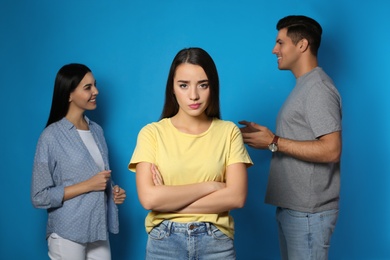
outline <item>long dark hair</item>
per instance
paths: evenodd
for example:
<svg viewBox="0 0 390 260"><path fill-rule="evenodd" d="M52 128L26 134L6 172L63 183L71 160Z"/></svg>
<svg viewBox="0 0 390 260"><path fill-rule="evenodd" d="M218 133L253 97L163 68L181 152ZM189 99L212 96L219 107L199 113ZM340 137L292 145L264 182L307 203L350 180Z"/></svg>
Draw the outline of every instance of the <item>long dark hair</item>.
<svg viewBox="0 0 390 260"><path fill-rule="evenodd" d="M206 115L209 117L221 118L220 108L219 93L219 79L217 69L215 64L213 60L209 54L204 50L200 48L185 48L178 52L172 62L168 76L166 86L165 97L165 101L162 113L160 119L172 117L177 114L179 110L179 106L173 91L173 86L175 73L178 66L184 63L187 63L201 66L205 72L208 78L210 90L210 102L208 106L205 111Z"/></svg>
<svg viewBox="0 0 390 260"><path fill-rule="evenodd" d="M55 82L50 113L46 126L46 127L53 123L58 121L65 117L68 111L69 107L69 100L70 94L76 88L87 73L92 71L88 67L82 64L72 63L63 66L58 72L56 76Z"/></svg>

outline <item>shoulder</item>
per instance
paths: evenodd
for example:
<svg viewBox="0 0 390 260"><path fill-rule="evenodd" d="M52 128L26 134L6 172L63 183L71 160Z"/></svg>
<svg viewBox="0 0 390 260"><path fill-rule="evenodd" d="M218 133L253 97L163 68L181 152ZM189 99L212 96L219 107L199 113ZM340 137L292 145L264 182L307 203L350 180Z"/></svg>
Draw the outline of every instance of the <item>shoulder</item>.
<svg viewBox="0 0 390 260"><path fill-rule="evenodd" d="M150 123L141 128L138 135L139 137L146 136L154 136L158 135L158 133L166 132L168 130L169 126L169 119L162 119L161 121L155 122Z"/></svg>
<svg viewBox="0 0 390 260"><path fill-rule="evenodd" d="M90 120L89 118L85 116L85 118L91 130L97 131L99 132L103 132L103 130L101 126L94 121Z"/></svg>
<svg viewBox="0 0 390 260"><path fill-rule="evenodd" d="M61 140L65 138L66 139L69 134L68 132L70 131L64 123L63 119L58 121L51 124L44 129L41 134L38 141L38 146L42 147L45 146L53 147L54 146Z"/></svg>
<svg viewBox="0 0 390 260"><path fill-rule="evenodd" d="M214 127L212 127L219 130L217 131L225 130L226 132L226 130L230 132L233 131L239 131L239 129L236 124L232 122L227 120L215 119L214 118L213 123Z"/></svg>
<svg viewBox="0 0 390 260"><path fill-rule="evenodd" d="M170 120L168 118L164 118L157 122L153 122L146 125L140 130L142 131L160 131L169 128L170 124Z"/></svg>
<svg viewBox="0 0 390 260"><path fill-rule="evenodd" d="M231 121L219 119L215 118L213 121L214 124L218 126L225 127L234 127L237 125Z"/></svg>
<svg viewBox="0 0 390 260"><path fill-rule="evenodd" d="M333 81L331 78L322 68L318 67L309 72L305 80L308 83L318 87L325 86L336 89Z"/></svg>
<svg viewBox="0 0 390 260"><path fill-rule="evenodd" d="M319 95L330 95L336 98L340 99L340 95L332 79L326 74L322 68L318 67L309 72L300 82L301 90L305 92L305 96L308 98L315 97Z"/></svg>
<svg viewBox="0 0 390 260"><path fill-rule="evenodd" d="M62 123L60 122L63 120L61 120L51 124L44 129L41 134L40 139L50 140L51 139L56 139L61 132L63 132L62 129L64 128Z"/></svg>

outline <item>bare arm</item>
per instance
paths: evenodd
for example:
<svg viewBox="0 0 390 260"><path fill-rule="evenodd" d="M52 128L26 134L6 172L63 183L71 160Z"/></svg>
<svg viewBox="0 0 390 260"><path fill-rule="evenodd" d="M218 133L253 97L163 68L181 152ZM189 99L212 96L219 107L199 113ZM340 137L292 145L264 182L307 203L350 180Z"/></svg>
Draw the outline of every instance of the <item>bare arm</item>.
<svg viewBox="0 0 390 260"><path fill-rule="evenodd" d="M85 181L69 186L65 187L63 201L69 200L82 194L93 191L98 191L105 190L106 188L107 182L109 179L111 175L111 171L102 171L97 174L91 178Z"/></svg>
<svg viewBox="0 0 390 260"><path fill-rule="evenodd" d="M279 138L278 147L279 151L301 160L312 162L325 163L334 163L340 161L341 151L341 135L340 131L331 133L322 136L316 140L312 141L295 141L284 138Z"/></svg>
<svg viewBox="0 0 390 260"><path fill-rule="evenodd" d="M234 209L243 207L245 203L247 194L247 171L246 167L244 163L234 163L236 164L229 165L226 170L226 187L208 195L203 197L179 211L179 213L201 213L208 214L225 212Z"/></svg>
<svg viewBox="0 0 390 260"><path fill-rule="evenodd" d="M206 182L193 184L173 186L163 185L155 185L153 181L152 164L145 162L137 163L136 170L136 183L138 195L140 202L145 209L166 212L170 212L177 211L187 206L197 200L226 186L224 183L216 182Z"/></svg>
<svg viewBox="0 0 390 260"><path fill-rule="evenodd" d="M341 131L334 132L324 135L315 140L305 141L296 141L280 137L278 143L278 152L281 152L298 159L311 162L326 163L333 162L337 162L340 160L341 152ZM246 126L240 129L241 130L243 137L245 143L254 148L261 149L268 149L268 146L272 141L274 134L267 128L258 124L245 121L238 122Z"/></svg>

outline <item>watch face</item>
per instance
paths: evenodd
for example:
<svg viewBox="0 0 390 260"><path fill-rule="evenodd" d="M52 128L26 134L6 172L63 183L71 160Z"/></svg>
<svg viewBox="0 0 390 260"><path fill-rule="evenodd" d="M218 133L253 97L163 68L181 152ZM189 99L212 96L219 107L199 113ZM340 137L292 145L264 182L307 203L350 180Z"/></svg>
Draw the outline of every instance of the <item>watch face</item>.
<svg viewBox="0 0 390 260"><path fill-rule="evenodd" d="M274 143L272 143L268 146L270 151L272 152L276 152L278 148L276 144Z"/></svg>

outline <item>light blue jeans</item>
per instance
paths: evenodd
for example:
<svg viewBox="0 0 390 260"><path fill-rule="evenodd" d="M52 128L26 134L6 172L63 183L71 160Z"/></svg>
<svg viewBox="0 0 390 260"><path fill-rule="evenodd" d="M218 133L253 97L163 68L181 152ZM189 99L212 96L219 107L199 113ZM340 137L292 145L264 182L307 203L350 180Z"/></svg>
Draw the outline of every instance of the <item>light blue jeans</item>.
<svg viewBox="0 0 390 260"><path fill-rule="evenodd" d="M200 222L182 223L167 221L163 221L161 224L153 228L149 234L146 251L146 260L182 260L186 259L191 260L195 260L199 259L206 260L232 260L236 259L235 250L233 240L220 231L217 227L209 223Z"/></svg>
<svg viewBox="0 0 390 260"><path fill-rule="evenodd" d="M276 218L278 225L281 256L283 260L324 260L328 259L328 253L330 245L330 240L336 224L338 216L338 209L329 210L317 213L306 213L278 207L276 210Z"/></svg>

